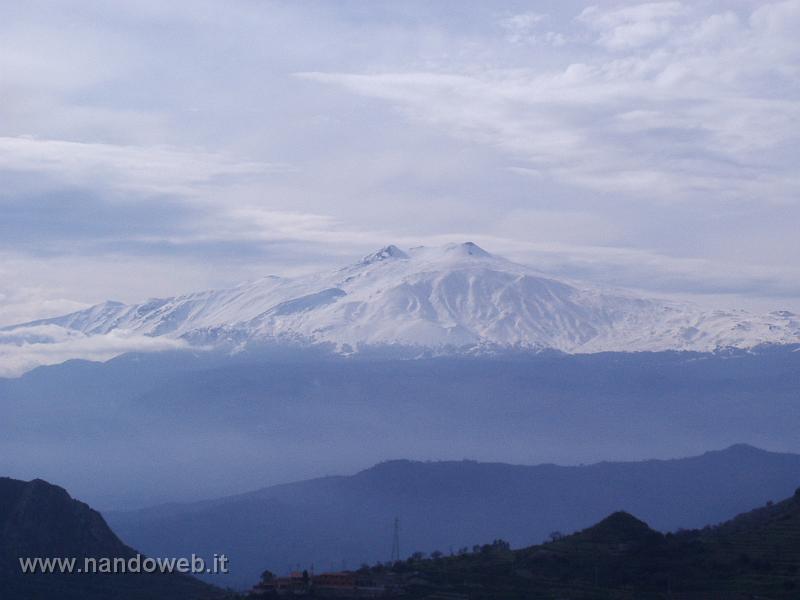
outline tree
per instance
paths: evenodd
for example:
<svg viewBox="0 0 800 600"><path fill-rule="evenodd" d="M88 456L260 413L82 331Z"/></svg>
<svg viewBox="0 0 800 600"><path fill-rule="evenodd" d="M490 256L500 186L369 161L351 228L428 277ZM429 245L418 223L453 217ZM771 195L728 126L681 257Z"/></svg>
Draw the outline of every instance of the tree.
<svg viewBox="0 0 800 600"><path fill-rule="evenodd" d="M265 570L261 575L261 582L266 584L272 582L275 578L275 574L268 570Z"/></svg>
<svg viewBox="0 0 800 600"><path fill-rule="evenodd" d="M510 543L505 540L501 539L495 539L491 545L497 550L510 550Z"/></svg>
<svg viewBox="0 0 800 600"><path fill-rule="evenodd" d="M549 539L551 542L555 542L560 540L564 538L565 537L563 533L557 530L552 532L549 535Z"/></svg>

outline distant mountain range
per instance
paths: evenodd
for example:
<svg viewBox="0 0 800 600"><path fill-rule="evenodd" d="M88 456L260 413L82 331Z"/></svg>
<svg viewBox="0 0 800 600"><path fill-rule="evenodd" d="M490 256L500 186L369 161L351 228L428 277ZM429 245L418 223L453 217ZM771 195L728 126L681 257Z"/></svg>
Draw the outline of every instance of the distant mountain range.
<svg viewBox="0 0 800 600"><path fill-rule="evenodd" d="M358 577L391 583L401 591L392 596L400 600L432 599L467 600L523 599L528 600L663 600L726 600L777 599L794 600L800 596L800 491L800 487L791 498L743 514L718 526L663 535L629 513L617 511L590 528L565 537L554 536L548 543L513 551L499 540L456 555L424 560L417 559L361 571ZM344 594L340 598L358 597Z"/></svg>
<svg viewBox="0 0 800 600"><path fill-rule="evenodd" d="M0 477L0 598L26 600L154 600L207 600L223 598L225 593L186 575L172 574L147 574L27 573L23 575L18 558L77 558L82 569L84 557L130 559L137 553L125 544L109 529L102 516L85 504L72 499L65 490L41 480L26 482Z"/></svg>
<svg viewBox="0 0 800 600"><path fill-rule="evenodd" d="M489 253L469 242L436 248L417 247L406 251L390 245L349 266L330 272L294 278L272 276L228 289L207 291L129 305L111 301L63 316L5 328L27 342L45 343L49 337L43 326L56 326L89 336L121 332L178 339L195 346L238 348L253 342L325 345L342 354L373 349L402 349L409 355L461 352L495 352L510 349L538 350L551 349L569 353L613 351L712 350L800 342L800 316L782 310L759 316L742 311L707 311L688 303L668 301L558 280Z"/></svg>
<svg viewBox="0 0 800 600"><path fill-rule="evenodd" d="M125 355L104 363L77 361L37 369L17 379L0 379L0 440L14 451L0 452L0 472L19 477L42 477L68 487L93 504L105 508L135 508L178 499L214 498L276 482L296 481L327 474L352 473L391 458L459 460L463 458L521 464L590 462L690 455L739 443L798 453L800 353L782 346L759 350L709 354L659 353L530 354L498 357L447 357L407 360L328 356L325 352L275 350L272 354L189 352Z"/></svg>
<svg viewBox="0 0 800 600"><path fill-rule="evenodd" d="M333 570L390 559L394 517L400 518L402 555L439 550L444 552L502 537L518 547L542 541L554 530L569 532L588 526L612 512L626 509L663 531L699 527L727 519L748 508L790 495L800 483L800 455L770 453L745 445L691 458L567 467L553 465L523 466L468 462L387 462L352 476L324 478L266 488L252 493L191 504L171 504L138 511L106 514L115 531L144 551L159 555L224 552L231 556L231 572L224 581L245 586L255 583L264 568L280 573L297 567Z"/></svg>
<svg viewBox="0 0 800 600"><path fill-rule="evenodd" d="M310 567L311 573L359 567L359 579L391 583L392 597L404 599L492 600L496 598L591 600L707 599L742 600L756 598L795 599L800 589L800 487L782 501L763 501L763 497L786 488L790 479L798 480L800 456L772 454L741 445L689 459L602 464L574 468L466 463L415 463L397 460L349 477L328 478L267 489L233 498L183 505L171 505L115 516L120 528L145 527L139 537L153 536L159 527L161 543L175 548L201 544L210 531L217 533L216 543L235 540L240 570L231 582L247 587L256 582L265 565L280 572L265 555L298 556L298 563L286 567ZM64 557L131 558L136 552L119 540L96 511L70 497L64 489L40 480L27 482L0 477L0 597L30 600L217 600L238 597L181 574L21 574L18 557ZM403 552L402 561L373 567L319 562L320 552L381 545L382 534L391 535L392 523L381 522L390 515L401 515L401 544L446 535L458 544L436 546L444 551ZM513 550L506 540L536 536L543 532L544 543ZM764 506L713 526L719 519L741 512L734 507L748 503ZM665 523L676 520L691 528L664 533ZM609 506L619 507L605 518L595 517ZM597 523L565 536L581 522ZM181 556L180 552L152 552L154 556ZM470 545L465 538L481 535L483 540ZM336 597L350 598L341 588Z"/></svg>

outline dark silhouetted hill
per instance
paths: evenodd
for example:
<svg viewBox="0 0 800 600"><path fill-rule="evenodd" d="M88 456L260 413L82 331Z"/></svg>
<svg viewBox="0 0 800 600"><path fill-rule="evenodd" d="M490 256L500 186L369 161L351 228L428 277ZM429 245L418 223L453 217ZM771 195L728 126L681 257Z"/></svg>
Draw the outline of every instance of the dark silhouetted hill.
<svg viewBox="0 0 800 600"><path fill-rule="evenodd" d="M551 542L514 551L500 541L456 556L402 561L391 566L362 569L361 576L395 584L404 592L397 597L406 599L441 598L472 600L504 599L619 600L693 600L800 599L800 494L799 490L788 500L743 514L719 526L664 534L651 529L643 522L626 512L616 512L593 527Z"/></svg>
<svg viewBox="0 0 800 600"><path fill-rule="evenodd" d="M129 559L136 554L112 532L101 515L85 504L71 498L65 490L41 480L26 482L0 477L0 598L20 600L200 600L223 597L223 593L188 576L175 574L99 574L73 573L23 574L19 562L19 557L76 558L81 569L85 557Z"/></svg>

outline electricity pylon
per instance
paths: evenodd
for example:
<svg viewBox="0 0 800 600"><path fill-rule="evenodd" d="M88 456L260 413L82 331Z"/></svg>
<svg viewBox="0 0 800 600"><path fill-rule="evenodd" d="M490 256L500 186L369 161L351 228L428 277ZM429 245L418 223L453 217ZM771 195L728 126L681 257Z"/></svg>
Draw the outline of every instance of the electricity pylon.
<svg viewBox="0 0 800 600"><path fill-rule="evenodd" d="M400 523L399 518L394 518L394 526L392 547L391 554L391 561L392 563L396 562L400 560Z"/></svg>

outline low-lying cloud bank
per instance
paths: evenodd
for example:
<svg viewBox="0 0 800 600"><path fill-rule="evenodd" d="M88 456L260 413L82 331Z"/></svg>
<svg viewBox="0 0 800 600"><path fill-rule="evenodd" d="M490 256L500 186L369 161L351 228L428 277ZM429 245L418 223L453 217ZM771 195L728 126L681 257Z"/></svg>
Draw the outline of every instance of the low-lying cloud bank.
<svg viewBox="0 0 800 600"><path fill-rule="evenodd" d="M16 377L39 366L57 364L72 359L83 359L97 361L104 361L127 352L154 352L187 348L188 344L182 340L139 335L123 330L116 330L104 335L90 335L53 325L23 327L0 332L0 377Z"/></svg>

